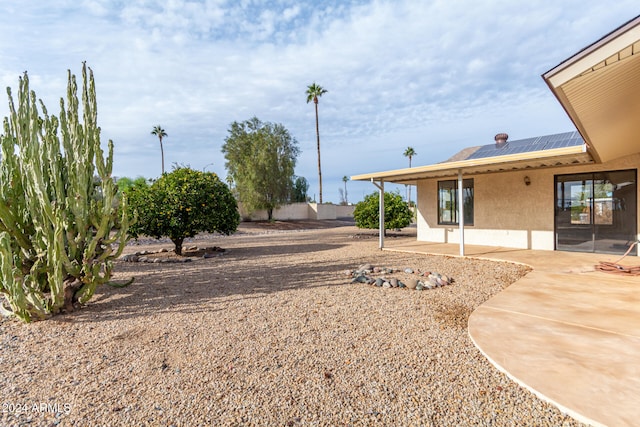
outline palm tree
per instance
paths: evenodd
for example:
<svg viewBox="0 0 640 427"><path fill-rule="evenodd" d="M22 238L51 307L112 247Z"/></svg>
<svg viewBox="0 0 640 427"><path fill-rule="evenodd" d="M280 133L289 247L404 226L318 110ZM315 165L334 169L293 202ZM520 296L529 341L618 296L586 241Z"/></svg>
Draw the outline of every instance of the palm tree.
<svg viewBox="0 0 640 427"><path fill-rule="evenodd" d="M317 142L318 164L319 186L319 203L322 204L322 175L321 171L320 148L319 126L318 123L318 98L328 91L318 85L314 82L313 84L308 86L308 88L306 92L307 96L307 104L313 100L315 106L316 126Z"/></svg>
<svg viewBox="0 0 640 427"><path fill-rule="evenodd" d="M417 155L417 154L413 148L409 146L404 152L403 154L404 156L409 158L409 168L411 168L412 158L413 156ZM408 186L408 206L411 207L411 188L412 187Z"/></svg>
<svg viewBox="0 0 640 427"><path fill-rule="evenodd" d="M162 175L164 175L164 156L163 147L162 143L163 137L167 137L168 135L165 131L160 125L156 125L151 132L152 135L154 135L158 136L160 144L161 153L162 165Z"/></svg>
<svg viewBox="0 0 640 427"><path fill-rule="evenodd" d="M349 179L347 176L343 176L342 180L344 183L344 192L345 204L348 205L347 187L347 183Z"/></svg>

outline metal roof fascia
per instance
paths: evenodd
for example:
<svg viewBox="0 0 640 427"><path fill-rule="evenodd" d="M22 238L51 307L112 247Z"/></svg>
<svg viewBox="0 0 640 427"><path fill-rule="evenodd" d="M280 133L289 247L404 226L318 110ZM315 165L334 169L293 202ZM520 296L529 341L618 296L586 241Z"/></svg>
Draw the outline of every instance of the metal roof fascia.
<svg viewBox="0 0 640 427"><path fill-rule="evenodd" d="M566 156L585 153L587 151L585 143L581 145L545 150L514 154L502 156L490 157L453 162L439 163L420 167L416 167L356 175L352 176L351 180L358 181L383 180L388 181L401 178L410 179L412 175L417 175L432 172L440 172L449 170L456 171L460 169L464 170L470 168L487 165L493 165L514 163L518 163L529 160Z"/></svg>

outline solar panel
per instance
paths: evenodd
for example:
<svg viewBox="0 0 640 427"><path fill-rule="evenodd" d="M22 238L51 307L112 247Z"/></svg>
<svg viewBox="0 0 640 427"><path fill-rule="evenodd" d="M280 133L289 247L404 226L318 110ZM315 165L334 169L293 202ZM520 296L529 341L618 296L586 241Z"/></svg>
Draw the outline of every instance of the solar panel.
<svg viewBox="0 0 640 427"><path fill-rule="evenodd" d="M470 155L467 159L475 159L515 154L559 148L582 145L585 142L577 131L537 137L513 141L509 141L501 147L496 147L495 143L482 146L476 151Z"/></svg>

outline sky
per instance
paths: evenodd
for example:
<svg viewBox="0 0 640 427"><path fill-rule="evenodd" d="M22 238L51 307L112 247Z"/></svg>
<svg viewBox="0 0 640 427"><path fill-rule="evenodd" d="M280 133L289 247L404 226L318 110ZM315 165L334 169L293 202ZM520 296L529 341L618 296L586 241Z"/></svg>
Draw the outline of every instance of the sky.
<svg viewBox="0 0 640 427"><path fill-rule="evenodd" d="M318 104L324 202L340 203L340 189L345 189L342 177L408 167L410 162L403 154L408 146L415 150L412 167L442 162L465 147L493 143L494 134L506 132L512 140L576 130L540 75L639 14L637 0L572 0L540 1L500 0L270 0L2 0L0 7L0 86L17 91L19 78L27 70L32 88L51 113L58 115L60 98L66 94L67 69L80 77L83 60L94 71L102 141L114 140L114 176L157 178L162 173L159 141L150 131L159 124L169 135L163 140L166 170L181 164L227 177L222 146L232 122L258 117L261 121L284 124L301 149L295 172L309 181L309 196L318 200L318 176L314 106L306 101L306 87L315 82L327 90ZM355 203L376 190L372 183L348 181L347 200ZM8 116L8 103L2 91L0 118ZM404 197L405 187L385 186L398 189Z"/></svg>

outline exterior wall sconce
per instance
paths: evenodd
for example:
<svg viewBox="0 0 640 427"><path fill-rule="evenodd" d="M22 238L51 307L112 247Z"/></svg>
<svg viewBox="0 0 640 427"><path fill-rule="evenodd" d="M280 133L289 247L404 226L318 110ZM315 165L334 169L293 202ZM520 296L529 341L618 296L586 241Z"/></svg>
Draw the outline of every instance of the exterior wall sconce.
<svg viewBox="0 0 640 427"><path fill-rule="evenodd" d="M531 184L531 180L530 180L529 176L525 176L524 178L524 182L526 186L529 186Z"/></svg>

